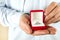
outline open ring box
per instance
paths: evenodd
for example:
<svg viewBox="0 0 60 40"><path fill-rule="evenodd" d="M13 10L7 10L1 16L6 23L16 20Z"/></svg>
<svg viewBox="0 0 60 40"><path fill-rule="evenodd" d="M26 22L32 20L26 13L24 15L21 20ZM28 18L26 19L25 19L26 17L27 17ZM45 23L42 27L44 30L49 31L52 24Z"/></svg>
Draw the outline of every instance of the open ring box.
<svg viewBox="0 0 60 40"><path fill-rule="evenodd" d="M31 10L30 12L30 16L31 26L32 30L42 30L46 29L46 27L44 23L44 11L42 10Z"/></svg>

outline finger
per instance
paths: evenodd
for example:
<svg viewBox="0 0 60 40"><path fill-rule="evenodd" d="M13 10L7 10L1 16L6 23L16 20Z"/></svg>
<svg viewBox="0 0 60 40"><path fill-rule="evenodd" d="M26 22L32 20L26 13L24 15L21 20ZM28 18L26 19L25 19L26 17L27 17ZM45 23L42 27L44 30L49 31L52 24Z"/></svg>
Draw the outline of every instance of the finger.
<svg viewBox="0 0 60 40"><path fill-rule="evenodd" d="M30 24L30 20L29 22L28 17L27 19L25 15L21 17L20 20L19 25L22 30L27 33L30 34L32 33L32 30L29 24Z"/></svg>
<svg viewBox="0 0 60 40"><path fill-rule="evenodd" d="M54 18L55 18L53 22L55 22L60 21L60 12L57 14L56 14Z"/></svg>
<svg viewBox="0 0 60 40"><path fill-rule="evenodd" d="M30 20L30 16L26 14L24 14L20 17L28 18L26 19Z"/></svg>
<svg viewBox="0 0 60 40"><path fill-rule="evenodd" d="M60 21L60 17L59 15L58 19L57 19L52 22L56 22Z"/></svg>
<svg viewBox="0 0 60 40"><path fill-rule="evenodd" d="M30 16L26 14L25 14L27 19L30 20Z"/></svg>
<svg viewBox="0 0 60 40"><path fill-rule="evenodd" d="M30 15L29 17L26 13L24 16L23 14L20 18L20 21L26 23L30 23Z"/></svg>
<svg viewBox="0 0 60 40"><path fill-rule="evenodd" d="M50 32L50 34L55 34L56 33L56 29L52 27L49 27L48 29Z"/></svg>
<svg viewBox="0 0 60 40"><path fill-rule="evenodd" d="M60 10L60 6L57 6L50 14L46 16L45 21L46 22L55 16L57 12L58 13Z"/></svg>
<svg viewBox="0 0 60 40"><path fill-rule="evenodd" d="M46 9L45 12L45 16L49 14L57 5L57 3L56 2L52 2Z"/></svg>
<svg viewBox="0 0 60 40"><path fill-rule="evenodd" d="M48 30L36 30L38 31L33 31L35 32L31 35L36 36L41 35L45 35L49 33Z"/></svg>
<svg viewBox="0 0 60 40"><path fill-rule="evenodd" d="M32 34L32 30L30 26L31 25L26 24L26 26L25 27L27 32L25 33Z"/></svg>
<svg viewBox="0 0 60 40"><path fill-rule="evenodd" d="M56 14L52 19L47 22L48 24L53 23L60 20L59 17L60 19L60 12Z"/></svg>
<svg viewBox="0 0 60 40"><path fill-rule="evenodd" d="M28 34L31 34L32 32L32 30L29 24L22 22L21 24L20 22L21 29Z"/></svg>

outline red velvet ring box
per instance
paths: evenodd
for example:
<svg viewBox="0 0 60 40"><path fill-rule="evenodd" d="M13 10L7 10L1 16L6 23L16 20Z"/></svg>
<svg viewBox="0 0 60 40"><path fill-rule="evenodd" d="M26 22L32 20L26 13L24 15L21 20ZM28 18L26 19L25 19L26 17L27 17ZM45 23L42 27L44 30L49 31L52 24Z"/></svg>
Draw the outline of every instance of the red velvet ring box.
<svg viewBox="0 0 60 40"><path fill-rule="evenodd" d="M30 16L31 26L32 30L42 30L46 29L46 27L44 23L44 11L42 10L31 10L30 12Z"/></svg>

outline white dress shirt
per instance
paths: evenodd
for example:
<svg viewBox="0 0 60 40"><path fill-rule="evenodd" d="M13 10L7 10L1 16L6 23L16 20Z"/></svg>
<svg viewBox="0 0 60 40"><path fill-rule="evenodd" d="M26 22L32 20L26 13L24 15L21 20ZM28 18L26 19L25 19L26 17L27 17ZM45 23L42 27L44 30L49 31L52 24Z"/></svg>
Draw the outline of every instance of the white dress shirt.
<svg viewBox="0 0 60 40"><path fill-rule="evenodd" d="M54 27L54 29L55 27L57 31L55 35L44 35L34 36L26 34L24 31L19 28L19 23L20 15L21 15L25 13L29 13L31 9L32 10L38 10L36 9L41 10L39 9L44 10L52 1L53 3L53 1L58 3L59 5L60 1L60 0L0 0L0 23L5 26L9 26L8 35L8 40L60 40L60 22L49 24L49 25Z"/></svg>

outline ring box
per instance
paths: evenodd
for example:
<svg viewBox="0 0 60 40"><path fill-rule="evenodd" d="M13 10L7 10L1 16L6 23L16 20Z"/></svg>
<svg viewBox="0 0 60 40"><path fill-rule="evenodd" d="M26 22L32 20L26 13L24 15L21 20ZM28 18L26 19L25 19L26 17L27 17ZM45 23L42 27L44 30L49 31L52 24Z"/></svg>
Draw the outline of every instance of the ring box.
<svg viewBox="0 0 60 40"><path fill-rule="evenodd" d="M31 10L30 12L30 16L31 26L32 30L42 30L46 29L46 27L44 23L44 11L42 10Z"/></svg>

